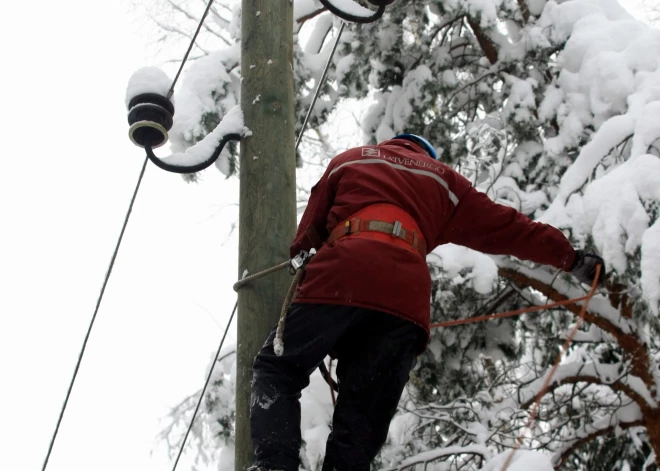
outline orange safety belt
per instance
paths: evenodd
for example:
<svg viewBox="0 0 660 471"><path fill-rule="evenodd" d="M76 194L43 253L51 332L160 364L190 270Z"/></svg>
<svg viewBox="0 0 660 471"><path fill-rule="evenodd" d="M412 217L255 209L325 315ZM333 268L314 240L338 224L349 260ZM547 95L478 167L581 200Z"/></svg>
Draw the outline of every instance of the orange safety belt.
<svg viewBox="0 0 660 471"><path fill-rule="evenodd" d="M340 239L358 238L384 241L401 247L409 251L420 254L425 258L427 254L427 246L424 238L417 224L410 214L395 205L387 204L375 204L366 207L352 215L333 229L326 243L331 244Z"/></svg>

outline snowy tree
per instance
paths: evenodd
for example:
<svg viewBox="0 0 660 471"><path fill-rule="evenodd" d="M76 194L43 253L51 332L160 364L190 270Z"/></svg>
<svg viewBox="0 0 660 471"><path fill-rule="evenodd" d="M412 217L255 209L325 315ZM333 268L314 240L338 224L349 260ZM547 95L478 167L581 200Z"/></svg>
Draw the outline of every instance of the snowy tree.
<svg viewBox="0 0 660 471"><path fill-rule="evenodd" d="M368 25L351 25L343 35L302 149L300 162L312 162L299 170L301 207L307 189L322 170L322 161L347 145L377 143L403 131L423 135L436 145L442 160L454 166L492 199L565 231L576 247L601 253L610 271L606 287L590 301L585 320L547 391L540 388L580 310L579 304L509 319L434 330L428 350L420 357L377 465L381 468L401 468L424 464L439 470L500 469L504 457L522 432L524 448L537 451L518 452L510 470L523 469L528 457L547 460L547 469L656 469L660 444L659 372L660 229L660 32L633 20L615 0L447 0L399 1L391 5L381 21ZM505 257L493 257L455 246L441 246L427 258L433 281L432 322L459 319L584 296L586 289L567 275ZM239 1L219 0L177 96L176 124L172 132L173 148L183 149L203 137L239 99ZM329 54L339 22L312 0L294 1L296 28L295 72L299 128ZM224 366L205 405L206 432L199 428L197 446L215 460L214 450L231 448L231 368ZM330 393L316 374L303 399L311 416L303 417L304 469L318 469L331 417ZM187 35L204 4L166 0L155 19L168 35ZM357 116L362 134L337 139L336 116L350 109L367 110ZM536 396L543 392L538 418L530 431L523 430ZM238 166L230 151L218 165L229 176Z"/></svg>

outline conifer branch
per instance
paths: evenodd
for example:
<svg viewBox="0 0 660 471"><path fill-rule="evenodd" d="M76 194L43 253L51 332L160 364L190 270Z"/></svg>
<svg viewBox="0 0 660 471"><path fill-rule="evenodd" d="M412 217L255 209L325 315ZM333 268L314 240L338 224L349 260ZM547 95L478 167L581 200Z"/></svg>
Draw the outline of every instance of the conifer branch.
<svg viewBox="0 0 660 471"><path fill-rule="evenodd" d="M576 374L578 375L564 377L558 381L552 383L545 392L545 394L550 394L560 387L569 384L586 383L609 387L616 391L621 392L625 394L643 409L646 409L650 406L643 396L637 392L630 386L618 380L611 383L604 382L603 379L597 376ZM535 402L536 394L520 405L520 409L527 409Z"/></svg>
<svg viewBox="0 0 660 471"><path fill-rule="evenodd" d="M594 311L587 310L583 316L586 321L595 325L615 338L618 344L631 358L631 373L640 378L649 390L654 391L654 380L650 370L650 362L648 348L634 333L626 333L620 328ZM511 268L500 268L498 274L520 285L534 288L555 302L564 301L569 298L554 288L539 280L529 277ZM580 314L581 307L575 303L564 307L576 315Z"/></svg>
<svg viewBox="0 0 660 471"><path fill-rule="evenodd" d="M519 5L524 22L524 24L528 22L530 18L530 14L528 6L525 0L517 0L518 5Z"/></svg>
<svg viewBox="0 0 660 471"><path fill-rule="evenodd" d="M326 9L324 8L320 8L304 16L300 17L295 20L298 24L302 25L303 24L307 21L314 18L320 14L326 11Z"/></svg>
<svg viewBox="0 0 660 471"><path fill-rule="evenodd" d="M491 64L495 64L498 60L498 52L497 48L495 44L490 37L488 37L481 27L471 16L467 16L468 23L476 38L484 53L488 59Z"/></svg>
<svg viewBox="0 0 660 471"><path fill-rule="evenodd" d="M584 445L599 437L613 433L618 429L626 430L633 427L644 426L643 420L637 420L632 422L621 422L593 432L577 440L562 452L559 458L559 462L555 465L555 469L560 469L570 456L573 453L579 448Z"/></svg>

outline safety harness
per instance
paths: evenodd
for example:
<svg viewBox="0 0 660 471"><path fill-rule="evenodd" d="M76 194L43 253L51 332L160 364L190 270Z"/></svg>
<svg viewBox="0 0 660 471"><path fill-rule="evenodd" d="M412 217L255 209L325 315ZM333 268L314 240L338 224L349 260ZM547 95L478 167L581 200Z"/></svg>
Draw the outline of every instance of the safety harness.
<svg viewBox="0 0 660 471"><path fill-rule="evenodd" d="M366 207L352 215L333 229L328 238L327 243L332 244L341 239L356 239L354 238L377 240L396 245L406 250L419 254L425 258L427 254L427 244L414 218L404 210L394 205L388 204L374 204Z"/></svg>

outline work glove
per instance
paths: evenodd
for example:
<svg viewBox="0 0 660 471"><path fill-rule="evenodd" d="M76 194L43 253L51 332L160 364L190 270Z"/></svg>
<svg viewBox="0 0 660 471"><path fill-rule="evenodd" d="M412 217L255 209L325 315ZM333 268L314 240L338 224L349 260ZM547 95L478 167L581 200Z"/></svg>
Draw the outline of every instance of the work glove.
<svg viewBox="0 0 660 471"><path fill-rule="evenodd" d="M596 273L596 269L597 265L601 265L600 275L598 282L599 285L603 286L606 272L604 259L596 254L586 253L581 250L575 250L575 260L569 272L581 282L592 286Z"/></svg>

